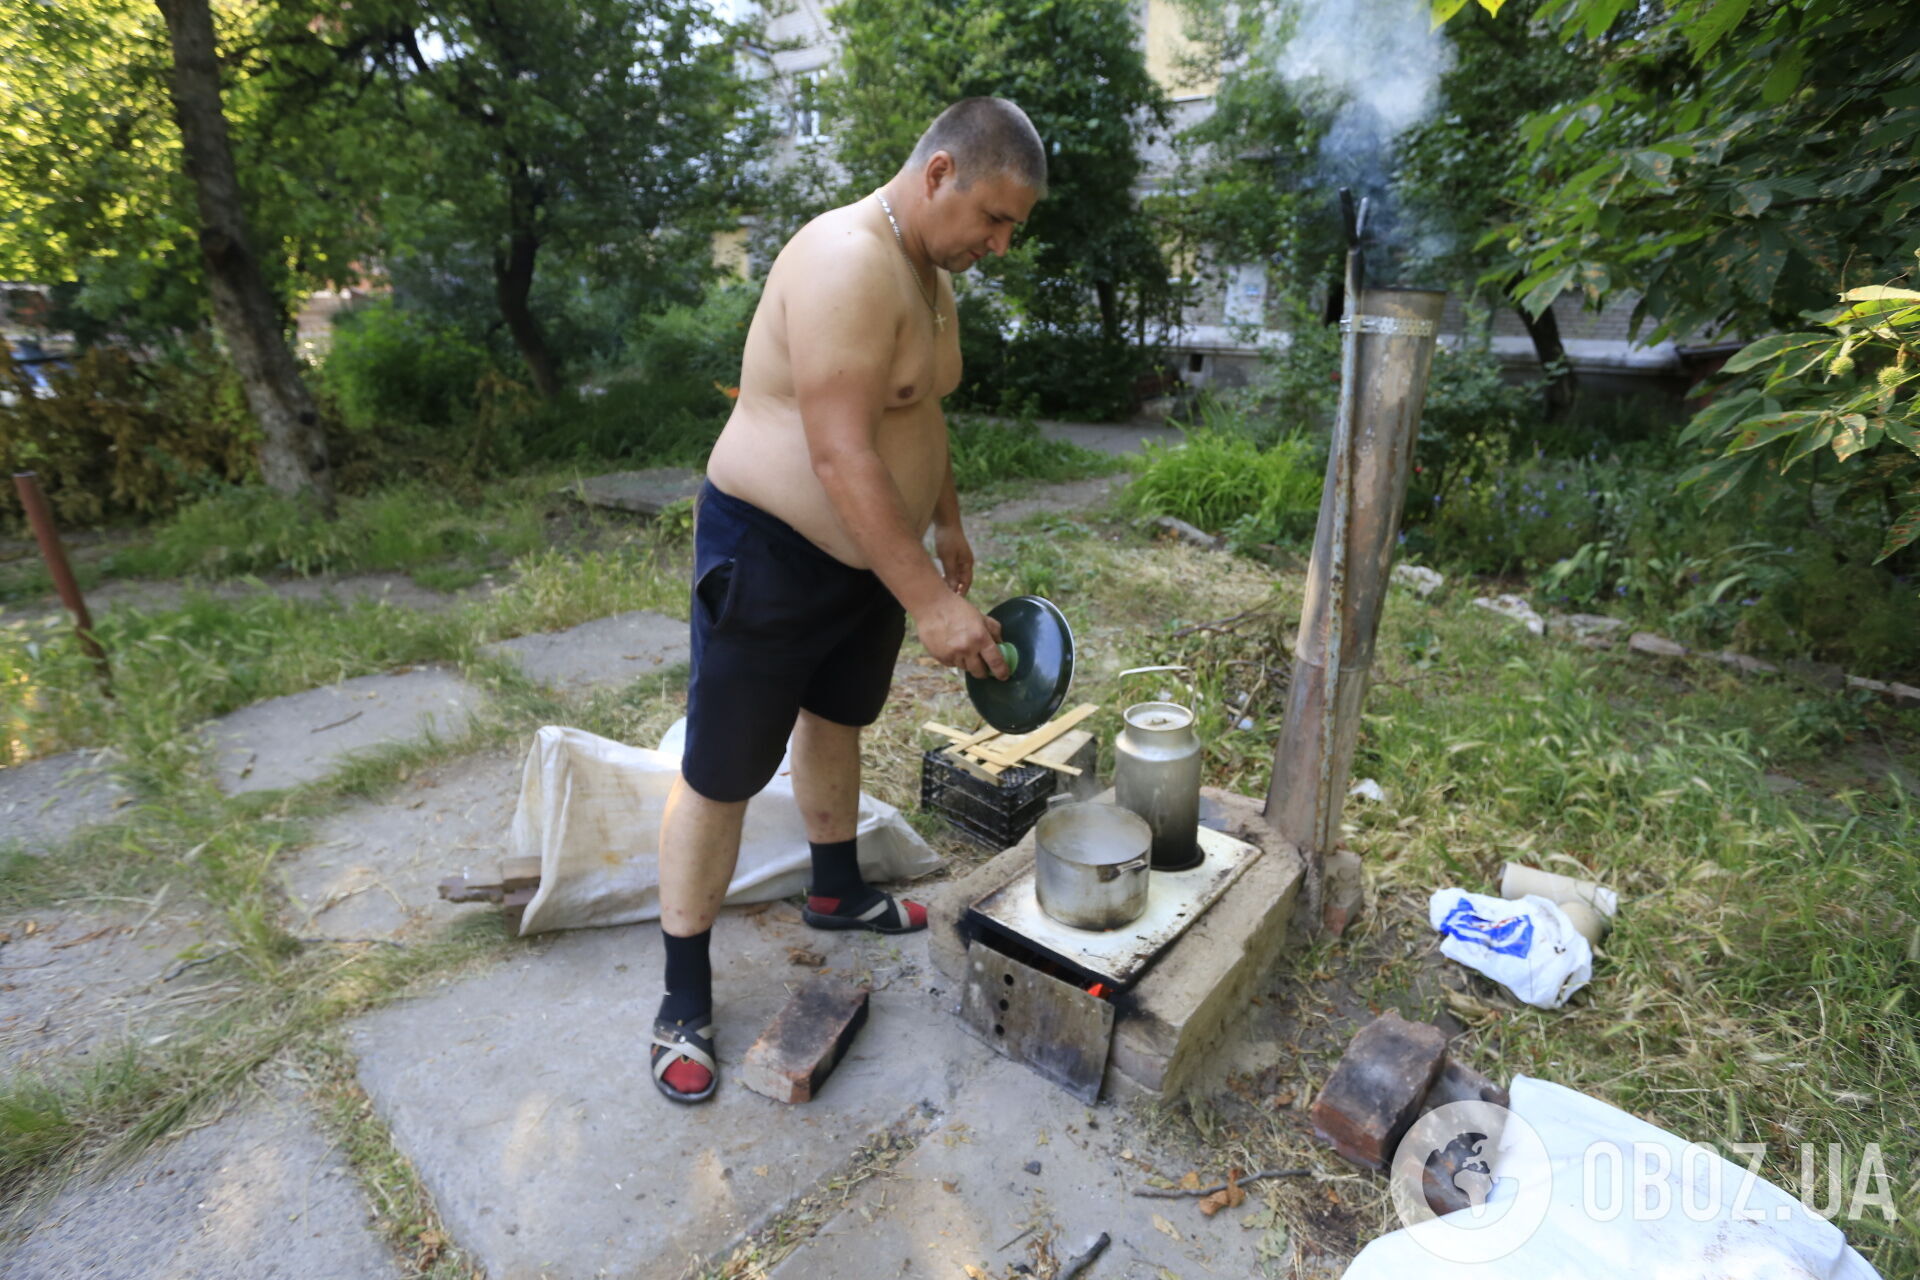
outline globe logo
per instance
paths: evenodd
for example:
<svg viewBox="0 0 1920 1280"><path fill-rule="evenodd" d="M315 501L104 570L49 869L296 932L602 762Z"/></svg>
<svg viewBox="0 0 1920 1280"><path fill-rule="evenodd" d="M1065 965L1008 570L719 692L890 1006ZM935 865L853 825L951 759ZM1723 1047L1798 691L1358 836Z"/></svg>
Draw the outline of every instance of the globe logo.
<svg viewBox="0 0 1920 1280"><path fill-rule="evenodd" d="M1511 1254L1531 1237L1546 1217L1552 1201L1552 1177L1547 1148L1533 1127L1505 1107L1481 1101L1463 1101L1444 1105L1418 1118L1398 1147L1390 1171L1390 1191L1397 1212L1409 1235L1437 1259L1480 1266ZM1453 1211L1436 1212L1433 1201Z"/></svg>

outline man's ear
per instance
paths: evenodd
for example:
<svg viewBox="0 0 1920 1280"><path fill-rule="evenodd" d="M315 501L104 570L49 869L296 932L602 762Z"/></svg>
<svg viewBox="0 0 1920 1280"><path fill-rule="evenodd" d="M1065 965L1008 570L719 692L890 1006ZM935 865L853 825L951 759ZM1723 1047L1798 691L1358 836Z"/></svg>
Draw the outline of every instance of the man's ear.
<svg viewBox="0 0 1920 1280"><path fill-rule="evenodd" d="M951 154L944 150L939 150L929 159L923 171L926 197L931 198L940 187L954 183L957 178L957 167Z"/></svg>

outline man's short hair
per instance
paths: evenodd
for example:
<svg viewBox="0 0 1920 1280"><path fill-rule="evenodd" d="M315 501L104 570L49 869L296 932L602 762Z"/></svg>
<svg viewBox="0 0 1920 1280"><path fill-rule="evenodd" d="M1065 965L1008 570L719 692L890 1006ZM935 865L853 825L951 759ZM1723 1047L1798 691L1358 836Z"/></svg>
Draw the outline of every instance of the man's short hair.
<svg viewBox="0 0 1920 1280"><path fill-rule="evenodd" d="M923 167L937 151L945 151L953 158L962 190L978 178L1005 173L1044 195L1047 181L1047 154L1037 131L1023 110L1011 101L995 97L970 97L950 105L933 122L918 141L908 161L909 168Z"/></svg>

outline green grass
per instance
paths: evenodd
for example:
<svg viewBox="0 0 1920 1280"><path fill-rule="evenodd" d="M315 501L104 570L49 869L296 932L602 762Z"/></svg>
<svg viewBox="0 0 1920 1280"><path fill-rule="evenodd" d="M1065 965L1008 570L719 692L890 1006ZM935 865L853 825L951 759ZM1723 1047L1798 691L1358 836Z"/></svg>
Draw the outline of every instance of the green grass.
<svg viewBox="0 0 1920 1280"><path fill-rule="evenodd" d="M1249 436L1233 431L1203 428L1191 431L1179 445L1146 444L1145 461L1126 493L1129 506L1143 514L1172 516L1214 533L1241 525L1247 543L1309 536L1319 508L1323 478L1322 446L1300 434L1285 435L1263 449Z"/></svg>

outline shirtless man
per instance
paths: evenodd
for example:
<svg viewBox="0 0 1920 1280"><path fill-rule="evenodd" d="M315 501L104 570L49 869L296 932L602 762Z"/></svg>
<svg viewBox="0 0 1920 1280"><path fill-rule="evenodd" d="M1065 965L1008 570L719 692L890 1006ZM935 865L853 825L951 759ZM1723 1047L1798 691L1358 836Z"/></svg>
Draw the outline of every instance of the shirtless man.
<svg viewBox="0 0 1920 1280"><path fill-rule="evenodd" d="M934 120L901 170L879 192L813 219L786 245L772 268L748 334L737 404L709 459L696 521L692 657L685 756L664 816L660 844L661 919L666 950L665 992L650 1048L655 1084L672 1101L702 1102L717 1086L710 988L709 933L735 869L746 802L770 780L791 734L793 782L813 853L805 918L813 927L902 933L926 927L925 908L866 886L857 867L855 844L861 763L859 733L883 708L908 614L924 647L944 665L1005 679L998 627L967 600L974 560L961 526L941 402L962 376L957 319L949 274L1007 250L1013 231L1045 191L1046 153L1026 114L1005 99L975 98L958 102ZM939 568L923 547L930 526Z"/></svg>

